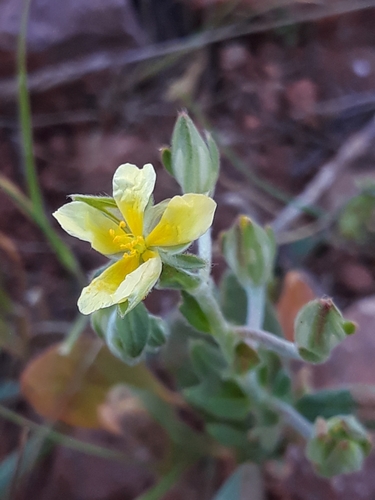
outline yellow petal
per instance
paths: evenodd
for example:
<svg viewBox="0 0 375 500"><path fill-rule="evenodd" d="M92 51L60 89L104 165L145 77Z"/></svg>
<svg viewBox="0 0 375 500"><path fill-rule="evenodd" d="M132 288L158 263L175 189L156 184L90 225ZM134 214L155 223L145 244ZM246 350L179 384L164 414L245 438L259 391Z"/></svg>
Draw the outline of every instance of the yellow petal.
<svg viewBox="0 0 375 500"><path fill-rule="evenodd" d="M119 302L115 297L115 293L124 280L139 266L139 254L131 255L125 256L109 267L89 284L88 286L84 288L78 301L78 307L81 313L87 315L99 309L111 306Z"/></svg>
<svg viewBox="0 0 375 500"><path fill-rule="evenodd" d="M156 283L161 273L162 267L161 260L157 252L148 252L150 259L139 266L135 271L128 275L115 292L114 297L116 303L121 303L128 301L127 313L146 297Z"/></svg>
<svg viewBox="0 0 375 500"><path fill-rule="evenodd" d="M216 203L210 198L204 195L198 194L187 194L172 198L167 207L159 223L146 238L146 245L149 247L166 247L183 245L193 241L205 233L212 223L213 217L216 207Z"/></svg>
<svg viewBox="0 0 375 500"><path fill-rule="evenodd" d="M92 247L97 251L105 255L111 255L120 252L119 244L113 242L115 236L123 236L124 232L115 222L99 210L81 201L74 201L59 208L53 215L65 231L72 236L91 243Z"/></svg>
<svg viewBox="0 0 375 500"><path fill-rule="evenodd" d="M156 176L153 166L149 164L144 165L143 169L140 169L134 165L128 163L118 167L114 175L113 182L113 196L130 229L135 236L142 236L143 230L143 214L154 188Z"/></svg>

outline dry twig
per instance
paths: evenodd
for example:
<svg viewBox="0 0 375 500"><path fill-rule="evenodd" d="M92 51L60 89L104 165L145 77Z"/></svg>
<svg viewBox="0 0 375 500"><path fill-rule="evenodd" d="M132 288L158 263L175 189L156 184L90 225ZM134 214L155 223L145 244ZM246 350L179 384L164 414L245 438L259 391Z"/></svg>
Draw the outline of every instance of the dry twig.
<svg viewBox="0 0 375 500"><path fill-rule="evenodd" d="M314 21L328 17L375 7L375 0L362 0L358 3L351 0L342 0L310 5L299 5L300 9L289 11L286 17L278 20L254 22L248 21L204 32L200 34L195 34L179 40L173 40L146 47L131 49L124 51L102 51L80 57L76 59L48 66L30 73L28 77L28 87L30 92L41 92L80 79L89 74L122 68L130 64L178 53L182 54L190 52L215 43L236 38L247 35L271 30L303 22ZM0 80L0 94L4 99L14 98L16 94L16 82L14 78Z"/></svg>
<svg viewBox="0 0 375 500"><path fill-rule="evenodd" d="M295 198L279 215L271 224L275 232L279 232L289 226L300 215L302 210L308 207L316 202L326 190L330 188L339 174L368 150L375 138L375 116L364 128L349 138L347 142L343 144L335 158L324 165L319 172L300 195Z"/></svg>

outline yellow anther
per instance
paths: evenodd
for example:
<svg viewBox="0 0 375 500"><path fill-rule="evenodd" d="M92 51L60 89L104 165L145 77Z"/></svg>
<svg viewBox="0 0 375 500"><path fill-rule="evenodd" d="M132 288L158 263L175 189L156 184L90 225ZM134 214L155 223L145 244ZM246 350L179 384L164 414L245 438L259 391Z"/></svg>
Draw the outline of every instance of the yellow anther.
<svg viewBox="0 0 375 500"><path fill-rule="evenodd" d="M109 232L110 236L113 237L115 236L115 232L114 229L110 229Z"/></svg>
<svg viewBox="0 0 375 500"><path fill-rule="evenodd" d="M121 220L123 221L120 221L119 226L122 230L123 229L127 226L126 225L125 221Z"/></svg>

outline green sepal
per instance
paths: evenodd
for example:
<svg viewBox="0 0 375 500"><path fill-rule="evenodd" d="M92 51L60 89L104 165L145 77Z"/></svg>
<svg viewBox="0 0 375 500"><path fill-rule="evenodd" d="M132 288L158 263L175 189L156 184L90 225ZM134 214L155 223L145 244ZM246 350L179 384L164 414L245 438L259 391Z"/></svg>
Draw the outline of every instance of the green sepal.
<svg viewBox="0 0 375 500"><path fill-rule="evenodd" d="M173 131L171 153L171 164L167 156L167 171L170 167L171 172L181 187L184 193L200 193L202 194L213 193L217 181L219 170L219 155L217 147L209 134L206 143L192 121L186 113L181 113L177 120Z"/></svg>
<svg viewBox="0 0 375 500"><path fill-rule="evenodd" d="M221 246L223 255L230 268L236 276L241 285L245 288L252 286L266 285L272 276L275 256L275 240L271 229L264 229L243 214L228 231L222 233L221 238Z"/></svg>
<svg viewBox="0 0 375 500"><path fill-rule="evenodd" d="M117 305L117 311L121 318L124 318L127 313L128 305L128 301L126 301Z"/></svg>
<svg viewBox="0 0 375 500"><path fill-rule="evenodd" d="M302 308L298 314L295 321L295 342L298 348L299 353L304 360L313 363L322 363L328 359L333 348L341 342L348 334L352 334L356 324L346 321L331 299L327 298L312 300Z"/></svg>
<svg viewBox="0 0 375 500"><path fill-rule="evenodd" d="M125 316L123 317L114 310L110 315L105 334L105 340L109 348L114 355L128 364L135 364L141 360L147 346L150 333L150 320L148 312L143 303L140 303Z"/></svg>
<svg viewBox="0 0 375 500"><path fill-rule="evenodd" d="M167 147L162 147L160 151L161 157L161 161L164 167L169 174L173 176L172 161L172 156L171 149Z"/></svg>
<svg viewBox="0 0 375 500"><path fill-rule="evenodd" d="M70 197L73 201L79 201L87 204L97 209L106 214L110 218L116 222L120 222L122 220L122 216L119 210L115 201L112 197L104 196L98 196L75 194L70 195Z"/></svg>
<svg viewBox="0 0 375 500"><path fill-rule="evenodd" d="M116 311L116 306L100 309L94 312L90 316L90 321L91 327L95 332L101 339L105 340L105 337L107 329L110 316Z"/></svg>
<svg viewBox="0 0 375 500"><path fill-rule="evenodd" d="M371 440L365 429L353 415L338 416L325 420L319 417L315 423L313 435L307 444L306 451L306 456L313 464L318 474L327 477L359 471L362 467L364 460L371 450Z"/></svg>

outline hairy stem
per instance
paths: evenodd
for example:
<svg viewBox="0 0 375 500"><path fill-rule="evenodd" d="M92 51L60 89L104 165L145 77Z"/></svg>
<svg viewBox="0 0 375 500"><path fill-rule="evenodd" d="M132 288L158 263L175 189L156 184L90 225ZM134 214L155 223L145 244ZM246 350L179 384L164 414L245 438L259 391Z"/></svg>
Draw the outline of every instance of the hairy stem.
<svg viewBox="0 0 375 500"><path fill-rule="evenodd" d="M302 360L294 343L290 342L278 337L271 333L260 329L250 328L246 326L233 327L233 332L240 336L245 341L255 341L259 344L283 357Z"/></svg>

